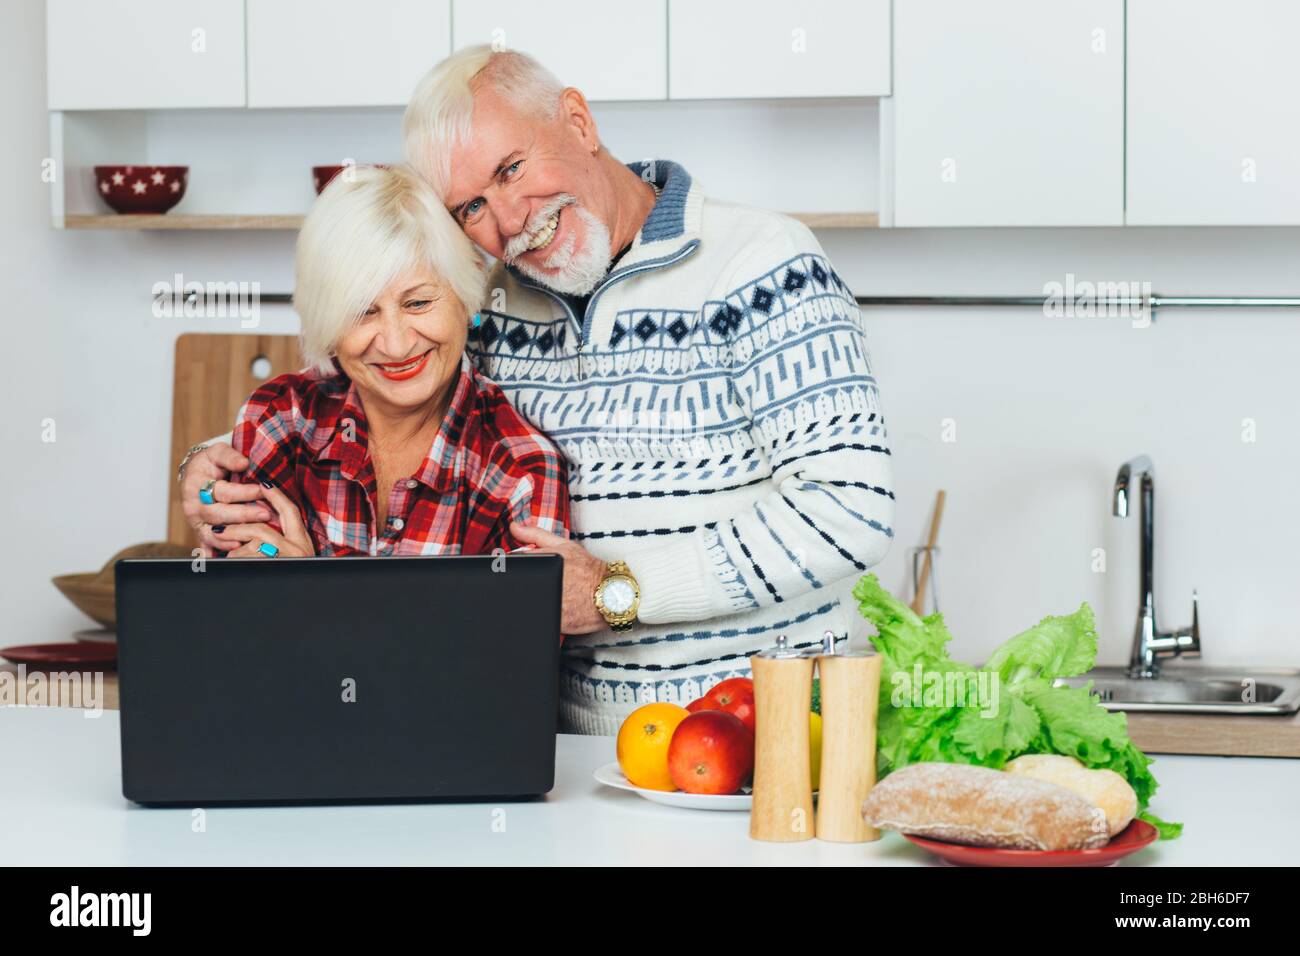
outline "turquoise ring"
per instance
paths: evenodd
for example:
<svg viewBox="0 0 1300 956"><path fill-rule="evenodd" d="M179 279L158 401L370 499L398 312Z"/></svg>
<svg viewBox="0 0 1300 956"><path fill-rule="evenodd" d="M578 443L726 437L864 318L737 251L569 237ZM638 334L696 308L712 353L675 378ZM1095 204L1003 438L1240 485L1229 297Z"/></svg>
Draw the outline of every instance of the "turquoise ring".
<svg viewBox="0 0 1300 956"><path fill-rule="evenodd" d="M201 502L206 505L211 505L216 503L212 490L217 480L213 479L208 481L199 491L199 498Z"/></svg>
<svg viewBox="0 0 1300 956"><path fill-rule="evenodd" d="M258 546L258 551L267 557L273 558L277 556L279 552L278 548L272 544L265 542Z"/></svg>

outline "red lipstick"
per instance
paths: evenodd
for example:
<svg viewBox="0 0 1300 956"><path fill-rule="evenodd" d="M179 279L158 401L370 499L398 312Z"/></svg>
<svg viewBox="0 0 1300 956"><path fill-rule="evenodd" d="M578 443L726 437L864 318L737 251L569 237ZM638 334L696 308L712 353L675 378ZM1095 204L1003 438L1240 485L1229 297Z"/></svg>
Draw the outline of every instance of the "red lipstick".
<svg viewBox="0 0 1300 956"><path fill-rule="evenodd" d="M431 350L426 352L417 359L407 359L401 362L393 363L376 363L375 366L384 377L392 381L404 381L419 375L427 365Z"/></svg>

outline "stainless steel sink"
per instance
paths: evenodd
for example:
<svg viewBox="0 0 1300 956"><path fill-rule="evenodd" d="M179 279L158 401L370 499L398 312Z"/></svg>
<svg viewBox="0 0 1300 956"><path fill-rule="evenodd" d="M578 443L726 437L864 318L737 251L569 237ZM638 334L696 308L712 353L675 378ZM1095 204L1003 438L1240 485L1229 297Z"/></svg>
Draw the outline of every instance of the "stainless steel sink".
<svg viewBox="0 0 1300 956"><path fill-rule="evenodd" d="M1166 661L1201 657L1199 601L1194 590L1191 626L1163 631L1157 624L1154 585L1155 536L1154 531L1155 491L1154 465L1148 455L1139 455L1121 464L1113 488L1112 513L1124 519L1130 515L1133 486L1137 482L1140 541L1139 564L1139 607L1128 667L1095 667L1089 674L1057 682L1080 687L1090 679L1107 710L1259 715L1293 713L1300 709L1300 669L1254 668L1219 668L1188 664L1166 665Z"/></svg>
<svg viewBox="0 0 1300 956"><path fill-rule="evenodd" d="M1057 682L1072 686L1081 686L1091 679L1094 692L1101 696L1103 706L1112 711L1205 713L1255 715L1293 713L1300 709L1300 670L1271 668L1220 668L1195 665L1165 665L1157 678L1131 678L1127 667L1097 667L1087 674Z"/></svg>

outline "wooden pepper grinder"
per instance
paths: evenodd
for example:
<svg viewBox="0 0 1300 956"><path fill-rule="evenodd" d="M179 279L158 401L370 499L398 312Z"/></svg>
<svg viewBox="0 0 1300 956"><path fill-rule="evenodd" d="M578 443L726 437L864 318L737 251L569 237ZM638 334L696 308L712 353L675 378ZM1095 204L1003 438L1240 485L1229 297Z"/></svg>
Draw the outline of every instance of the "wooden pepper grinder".
<svg viewBox="0 0 1300 956"><path fill-rule="evenodd" d="M750 834L753 839L777 842L791 842L812 839L814 827L810 767L810 747L809 734L813 657L788 646L786 637L781 635L775 647L750 657L756 709L756 744Z"/></svg>
<svg viewBox="0 0 1300 956"><path fill-rule="evenodd" d="M881 659L877 654L861 651L834 654L834 634L828 633L821 655L817 657L823 727L822 752L815 836L821 840L846 843L874 841L880 838L880 832L863 821L862 806L876 779L877 717Z"/></svg>

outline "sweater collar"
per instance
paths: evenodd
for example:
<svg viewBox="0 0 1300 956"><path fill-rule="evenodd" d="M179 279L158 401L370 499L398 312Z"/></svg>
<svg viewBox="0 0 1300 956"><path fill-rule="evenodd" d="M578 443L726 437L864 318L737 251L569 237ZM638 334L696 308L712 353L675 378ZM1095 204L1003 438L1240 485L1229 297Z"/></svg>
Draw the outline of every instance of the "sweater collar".
<svg viewBox="0 0 1300 956"><path fill-rule="evenodd" d="M674 248L699 237L703 196L689 173L677 163L667 160L647 160L628 164L628 168L645 181L654 183L661 190L655 204L638 233L633 249L642 246L655 246L652 255L662 255L666 249L658 244L671 244Z"/></svg>

